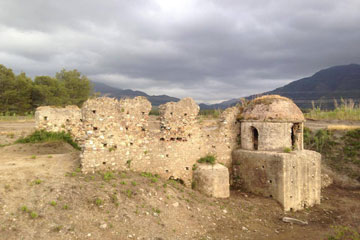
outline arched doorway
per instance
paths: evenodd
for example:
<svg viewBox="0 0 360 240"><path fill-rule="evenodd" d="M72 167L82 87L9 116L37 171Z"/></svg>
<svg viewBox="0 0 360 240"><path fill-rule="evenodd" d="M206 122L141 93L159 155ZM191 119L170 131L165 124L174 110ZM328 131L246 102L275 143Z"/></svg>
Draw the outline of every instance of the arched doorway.
<svg viewBox="0 0 360 240"><path fill-rule="evenodd" d="M258 138L259 136L258 131L255 127L251 127L252 136L252 140L253 148L254 150L258 150Z"/></svg>

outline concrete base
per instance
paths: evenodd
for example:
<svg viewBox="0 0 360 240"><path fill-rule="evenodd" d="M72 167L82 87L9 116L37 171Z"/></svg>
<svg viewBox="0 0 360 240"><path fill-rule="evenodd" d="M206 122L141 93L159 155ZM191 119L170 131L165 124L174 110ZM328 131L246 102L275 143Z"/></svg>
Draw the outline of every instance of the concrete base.
<svg viewBox="0 0 360 240"><path fill-rule="evenodd" d="M285 211L294 211L303 209L320 203L321 183L321 155L317 152L305 150L295 151L289 153L261 151L241 150L242 149L233 151L233 171L234 179L239 179L243 188L250 192L275 199L283 206Z"/></svg>
<svg viewBox="0 0 360 240"><path fill-rule="evenodd" d="M194 189L195 189L204 194L212 197L221 198L226 198L230 196L229 173L228 168L220 164L211 165L209 164L199 164L197 168L193 174Z"/></svg>

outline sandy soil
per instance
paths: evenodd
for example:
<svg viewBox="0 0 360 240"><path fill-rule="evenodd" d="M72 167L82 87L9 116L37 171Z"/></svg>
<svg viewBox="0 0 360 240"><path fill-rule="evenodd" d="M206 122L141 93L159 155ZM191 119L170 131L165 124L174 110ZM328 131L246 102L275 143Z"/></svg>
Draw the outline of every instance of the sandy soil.
<svg viewBox="0 0 360 240"><path fill-rule="evenodd" d="M360 231L360 190L346 190L335 187L328 188L322 191L322 204L296 213L284 213L279 204L270 198L265 198L232 189L230 199L215 199L206 197L178 183L144 176L131 172L117 172L107 181L101 173L84 175L79 172L79 153L66 144L53 142L54 143L29 144L25 145L21 144L0 147L0 239L147 239L271 239L326 239L332 231L331 226L338 225L350 226ZM7 123L7 128L13 127L12 131L20 134L24 131L33 131L33 125L27 123L14 125ZM308 225L294 225L280 221L284 215L308 221ZM0 130L4 125L0 122Z"/></svg>

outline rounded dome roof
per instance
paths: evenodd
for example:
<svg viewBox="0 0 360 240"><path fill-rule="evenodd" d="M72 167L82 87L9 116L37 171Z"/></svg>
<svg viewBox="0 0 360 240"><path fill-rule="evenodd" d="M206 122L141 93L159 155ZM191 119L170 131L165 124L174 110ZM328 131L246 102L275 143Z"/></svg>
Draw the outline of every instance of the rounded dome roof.
<svg viewBox="0 0 360 240"><path fill-rule="evenodd" d="M256 98L249 103L249 105L244 108L242 115L243 120L268 121L294 122L301 122L305 121L304 115L300 109L296 105L293 101L288 98L277 95L265 95L260 97Z"/></svg>

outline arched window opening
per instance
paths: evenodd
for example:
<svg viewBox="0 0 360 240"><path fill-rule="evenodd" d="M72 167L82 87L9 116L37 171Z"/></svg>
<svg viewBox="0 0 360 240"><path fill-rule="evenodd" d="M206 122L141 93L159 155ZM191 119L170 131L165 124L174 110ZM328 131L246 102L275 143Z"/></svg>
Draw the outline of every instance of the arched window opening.
<svg viewBox="0 0 360 240"><path fill-rule="evenodd" d="M294 123L291 129L291 135L292 149L295 150L300 150L300 141L301 137L300 136L301 132L301 128L300 123Z"/></svg>
<svg viewBox="0 0 360 240"><path fill-rule="evenodd" d="M258 131L255 127L251 127L252 134L252 138L253 148L254 150L258 150L258 138L259 136Z"/></svg>

